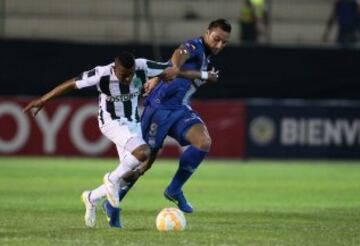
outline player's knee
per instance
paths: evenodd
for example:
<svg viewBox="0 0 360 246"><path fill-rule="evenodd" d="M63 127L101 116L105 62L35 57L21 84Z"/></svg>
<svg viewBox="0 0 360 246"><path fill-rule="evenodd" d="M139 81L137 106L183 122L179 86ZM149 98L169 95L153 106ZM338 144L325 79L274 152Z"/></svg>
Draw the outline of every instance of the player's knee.
<svg viewBox="0 0 360 246"><path fill-rule="evenodd" d="M149 158L150 154L150 149L148 145L142 145L140 146L133 151L132 153L140 162L144 162L145 161Z"/></svg>
<svg viewBox="0 0 360 246"><path fill-rule="evenodd" d="M199 137L199 141L197 141L196 147L204 151L209 151L211 147L212 140L211 140L210 136L204 136L200 138Z"/></svg>

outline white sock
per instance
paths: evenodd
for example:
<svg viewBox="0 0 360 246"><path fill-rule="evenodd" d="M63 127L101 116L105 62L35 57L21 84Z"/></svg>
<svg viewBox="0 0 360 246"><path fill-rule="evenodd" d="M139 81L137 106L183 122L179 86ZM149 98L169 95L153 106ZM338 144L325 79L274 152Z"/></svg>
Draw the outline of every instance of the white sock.
<svg viewBox="0 0 360 246"><path fill-rule="evenodd" d="M134 156L130 153L129 153L125 155L125 156L121 161L121 162L115 170L111 172L111 173L109 176L109 180L114 184L119 184L120 180L123 175L129 171L134 169L138 166L140 165L140 161Z"/></svg>
<svg viewBox="0 0 360 246"><path fill-rule="evenodd" d="M95 206L102 198L106 197L106 191L107 193L106 186L103 184L98 187L92 190L89 199L90 197L91 204L92 202Z"/></svg>
<svg viewBox="0 0 360 246"><path fill-rule="evenodd" d="M107 193L106 187L104 184L100 186L92 190L91 189L90 198L90 202L95 205L102 199L106 197L106 191ZM123 189L127 187L129 183L124 180L121 177L120 182L120 189Z"/></svg>

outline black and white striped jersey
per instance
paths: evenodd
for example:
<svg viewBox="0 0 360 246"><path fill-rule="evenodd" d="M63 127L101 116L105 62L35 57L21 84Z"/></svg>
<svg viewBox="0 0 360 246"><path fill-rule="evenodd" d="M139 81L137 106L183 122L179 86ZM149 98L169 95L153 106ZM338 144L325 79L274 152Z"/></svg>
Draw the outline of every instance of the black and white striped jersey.
<svg viewBox="0 0 360 246"><path fill-rule="evenodd" d="M130 85L123 85L118 79L115 74L114 69L115 64L113 63L103 66L98 66L91 70L81 73L76 79L76 87L79 89L92 86L96 86L100 94L99 97L99 111L98 118L102 124L109 120L120 119L124 120L125 119L130 122L139 122L140 119L138 111L138 104L139 98L142 92L143 85L149 78L157 76L162 73L165 68L169 66L169 63L160 63L141 58L135 60L135 74Z"/></svg>

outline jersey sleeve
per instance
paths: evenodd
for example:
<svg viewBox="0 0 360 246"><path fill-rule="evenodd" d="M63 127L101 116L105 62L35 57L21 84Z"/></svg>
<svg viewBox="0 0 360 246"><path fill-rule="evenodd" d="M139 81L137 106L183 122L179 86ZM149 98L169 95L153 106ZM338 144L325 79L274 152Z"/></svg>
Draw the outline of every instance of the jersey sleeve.
<svg viewBox="0 0 360 246"><path fill-rule="evenodd" d="M100 67L96 67L96 68L90 70L82 73L78 76L75 79L76 88L79 89L81 89L87 87L93 86L99 83L101 75L100 77Z"/></svg>
<svg viewBox="0 0 360 246"><path fill-rule="evenodd" d="M187 51L190 55L190 59L191 58L197 55L198 50L199 50L194 43L190 40L191 41L187 41L182 44L181 47Z"/></svg>
<svg viewBox="0 0 360 246"><path fill-rule="evenodd" d="M143 70L147 78L150 78L155 77L161 74L166 68L170 66L170 63L168 62L159 62L148 60L143 58L139 58L137 59L136 60L136 70Z"/></svg>

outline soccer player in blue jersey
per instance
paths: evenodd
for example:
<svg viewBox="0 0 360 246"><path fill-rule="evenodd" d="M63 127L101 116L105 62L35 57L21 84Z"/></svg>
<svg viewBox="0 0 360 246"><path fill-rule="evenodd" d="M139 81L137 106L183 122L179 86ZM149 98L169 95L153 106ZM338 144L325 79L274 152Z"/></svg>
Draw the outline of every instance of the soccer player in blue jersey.
<svg viewBox="0 0 360 246"><path fill-rule="evenodd" d="M138 171L140 175L150 168L163 144L164 140L167 135L173 137L181 146L189 146L181 155L178 168L171 182L165 190L164 195L168 200L175 202L182 211L190 214L194 210L183 194L182 187L192 175L209 152L211 144L211 139L204 122L196 112L192 110L189 104L189 100L199 87L208 81L216 81L218 73L214 70L208 71L211 56L216 55L226 46L229 40L231 31L231 26L227 20L223 19L217 19L210 23L206 32L202 37L196 38L185 42L178 47L174 52L171 59L171 63L177 76L182 71L196 70L200 75L201 79L187 79L178 77L170 82L160 81L145 101L145 108L141 119L142 131L144 139L151 149L151 155L149 160L141 165ZM119 194L121 200L127 192L138 178L134 178L127 186L127 188L122 188ZM104 207L109 218L112 212L108 202L106 200Z"/></svg>

